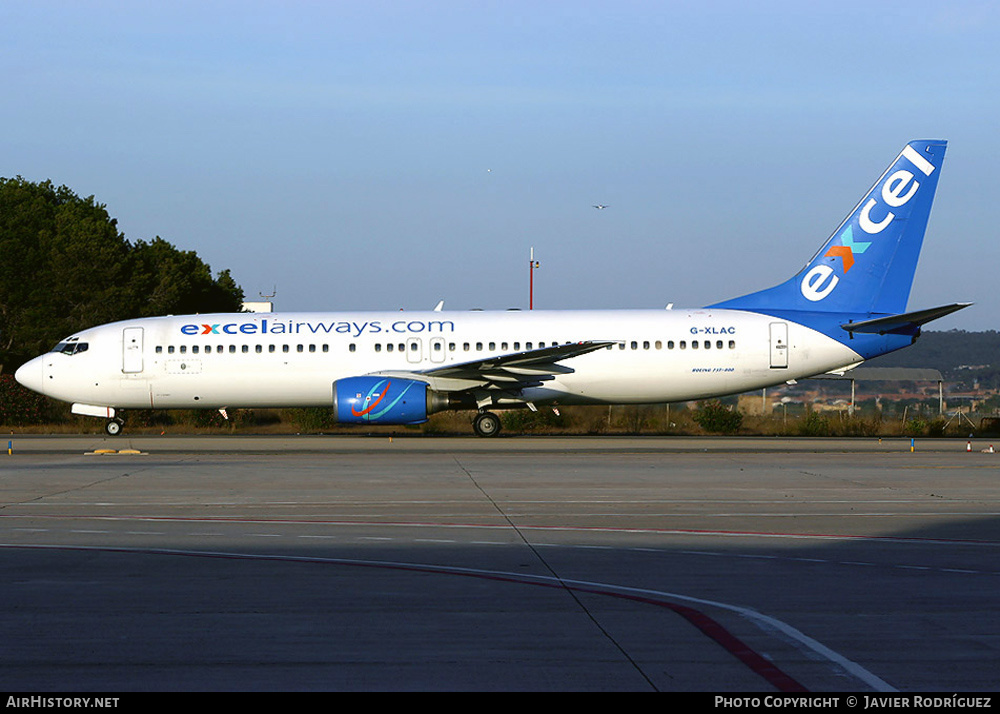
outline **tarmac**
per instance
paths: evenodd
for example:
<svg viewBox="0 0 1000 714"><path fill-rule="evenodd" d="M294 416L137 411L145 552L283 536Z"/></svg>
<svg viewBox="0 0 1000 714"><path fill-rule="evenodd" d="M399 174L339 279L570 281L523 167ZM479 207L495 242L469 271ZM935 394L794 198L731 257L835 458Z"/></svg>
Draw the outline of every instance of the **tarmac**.
<svg viewBox="0 0 1000 714"><path fill-rule="evenodd" d="M1000 671L1000 456L983 440L709 438L332 436L11 436L0 470L0 690L28 692L252 691L400 691L968 692L997 690Z"/></svg>

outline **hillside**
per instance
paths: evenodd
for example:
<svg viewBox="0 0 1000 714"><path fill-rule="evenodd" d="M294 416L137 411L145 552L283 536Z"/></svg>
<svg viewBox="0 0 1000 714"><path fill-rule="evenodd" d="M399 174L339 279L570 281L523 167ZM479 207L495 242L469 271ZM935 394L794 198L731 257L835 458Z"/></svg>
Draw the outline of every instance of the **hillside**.
<svg viewBox="0 0 1000 714"><path fill-rule="evenodd" d="M977 381L982 388L1000 389L1000 331L972 332L952 330L943 332L925 331L913 346L869 361L864 366L880 367L933 368L939 370L948 381L972 384Z"/></svg>

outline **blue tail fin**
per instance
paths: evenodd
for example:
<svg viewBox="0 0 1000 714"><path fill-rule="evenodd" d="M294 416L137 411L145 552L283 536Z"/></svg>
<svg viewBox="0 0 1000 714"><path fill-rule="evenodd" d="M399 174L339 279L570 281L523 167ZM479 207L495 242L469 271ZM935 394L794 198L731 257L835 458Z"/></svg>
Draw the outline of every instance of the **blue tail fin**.
<svg viewBox="0 0 1000 714"><path fill-rule="evenodd" d="M710 306L754 311L791 310L861 314L896 314L905 312L911 286L946 148L946 141L910 141L814 257L796 276L778 286Z"/></svg>

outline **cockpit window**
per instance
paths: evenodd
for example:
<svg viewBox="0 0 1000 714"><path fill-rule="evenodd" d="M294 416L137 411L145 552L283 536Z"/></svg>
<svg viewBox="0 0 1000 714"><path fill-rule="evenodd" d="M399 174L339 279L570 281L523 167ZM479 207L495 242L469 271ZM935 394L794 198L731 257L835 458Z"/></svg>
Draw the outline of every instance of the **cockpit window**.
<svg viewBox="0 0 1000 714"><path fill-rule="evenodd" d="M64 353L62 354L73 355L87 351L89 344L85 342L61 342L54 347L50 352Z"/></svg>

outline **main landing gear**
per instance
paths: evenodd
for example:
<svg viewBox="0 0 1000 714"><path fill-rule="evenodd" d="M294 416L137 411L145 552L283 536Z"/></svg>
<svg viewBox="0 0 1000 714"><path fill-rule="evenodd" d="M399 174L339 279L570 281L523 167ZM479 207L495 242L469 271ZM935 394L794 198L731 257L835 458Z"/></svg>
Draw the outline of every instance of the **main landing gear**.
<svg viewBox="0 0 1000 714"><path fill-rule="evenodd" d="M476 435L483 437L492 437L496 436L500 433L502 426L500 419L496 414L483 411L476 416L473 423L473 427Z"/></svg>

